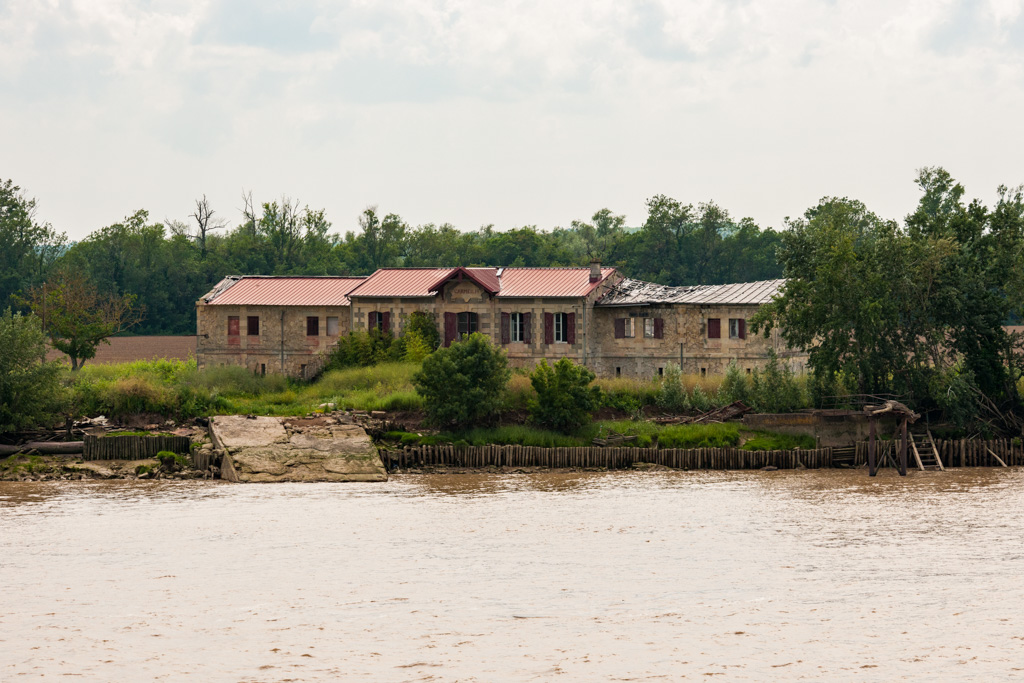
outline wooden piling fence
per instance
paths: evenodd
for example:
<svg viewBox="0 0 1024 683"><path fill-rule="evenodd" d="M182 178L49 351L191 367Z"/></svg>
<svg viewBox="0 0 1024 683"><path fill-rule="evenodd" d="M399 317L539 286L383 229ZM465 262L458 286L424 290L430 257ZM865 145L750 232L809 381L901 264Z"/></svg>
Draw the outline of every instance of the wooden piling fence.
<svg viewBox="0 0 1024 683"><path fill-rule="evenodd" d="M500 467L594 468L629 469L636 463L648 463L679 469L752 470L771 466L781 469L796 469L801 467L809 469L828 468L832 466L832 448L800 449L785 451L750 451L735 447L687 449L653 449L633 447L566 447L548 448L511 445L459 446L442 444L426 446L408 446L399 450L382 450L380 454L389 468L402 468L438 465L469 468Z"/></svg>
<svg viewBox="0 0 1024 683"><path fill-rule="evenodd" d="M1024 446L1016 439L998 439L994 440L960 439L956 440L936 439L935 444L944 467L1001 467L1000 463L990 454L995 453L1009 466L1024 466ZM853 463L856 467L867 463L868 442L857 442ZM898 447L898 442L879 441L877 446L880 466L884 463L881 457L887 443ZM918 440L918 448L930 449L930 443Z"/></svg>
<svg viewBox="0 0 1024 683"><path fill-rule="evenodd" d="M84 439L83 460L104 460L113 459L136 460L153 458L161 451L168 451L180 454L190 454L191 440L188 436L160 435L144 436L140 435L100 436L86 435Z"/></svg>

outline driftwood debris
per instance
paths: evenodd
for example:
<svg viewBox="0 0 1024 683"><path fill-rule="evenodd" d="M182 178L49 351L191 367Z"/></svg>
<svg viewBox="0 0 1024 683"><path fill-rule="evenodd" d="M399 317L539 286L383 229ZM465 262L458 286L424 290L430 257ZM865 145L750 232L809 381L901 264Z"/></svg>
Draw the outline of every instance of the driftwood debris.
<svg viewBox="0 0 1024 683"><path fill-rule="evenodd" d="M866 405L863 410L866 414L872 417L876 417L883 414L891 413L898 417L905 418L910 424L915 422L921 416L910 409L905 405L897 401L892 400L888 400L880 405Z"/></svg>
<svg viewBox="0 0 1024 683"><path fill-rule="evenodd" d="M29 442L18 445L6 445L0 444L0 455L10 455L18 453L28 453L33 452L41 454L54 455L70 455L83 453L84 447L84 441L74 441L70 442Z"/></svg>
<svg viewBox="0 0 1024 683"><path fill-rule="evenodd" d="M592 442L593 446L600 446L602 447L613 446L611 447L620 446L625 443L630 443L636 441L636 435L628 436L612 431L606 438L594 438Z"/></svg>
<svg viewBox="0 0 1024 683"><path fill-rule="evenodd" d="M752 409L739 400L731 404L711 410L696 416L669 416L656 418L652 421L659 424L696 424L716 422L722 422L739 417Z"/></svg>

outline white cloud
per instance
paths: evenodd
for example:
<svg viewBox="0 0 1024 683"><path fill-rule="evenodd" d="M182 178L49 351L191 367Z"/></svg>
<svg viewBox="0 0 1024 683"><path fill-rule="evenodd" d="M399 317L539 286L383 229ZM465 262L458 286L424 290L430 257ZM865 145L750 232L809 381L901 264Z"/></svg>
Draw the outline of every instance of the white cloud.
<svg viewBox="0 0 1024 683"><path fill-rule="evenodd" d="M9 139L0 176L13 178L39 199L43 216L78 237L141 206L159 217L184 215L194 196L205 193L228 214L243 185L268 198L286 191L327 210L337 228L353 227L359 209L374 202L415 222L452 221L469 230L483 223L561 225L606 205L640 223L644 198L661 191L691 202L714 198L736 213L775 226L826 194L857 195L882 214L898 217L916 202L913 171L924 164L944 164L976 194L989 197L997 183L1020 183L1021 137L1013 134L1023 103L1024 13L1021 0L869 2L698 0L687 2L579 0L484 3L455 0L256 2L249 0L53 1L12 0L0 9L0 122Z"/></svg>

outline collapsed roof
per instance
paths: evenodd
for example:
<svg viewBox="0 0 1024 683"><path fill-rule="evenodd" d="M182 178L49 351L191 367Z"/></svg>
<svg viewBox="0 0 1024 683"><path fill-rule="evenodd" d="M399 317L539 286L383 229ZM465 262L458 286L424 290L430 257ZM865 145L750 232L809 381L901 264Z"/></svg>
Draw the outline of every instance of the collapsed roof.
<svg viewBox="0 0 1024 683"><path fill-rule="evenodd" d="M767 303L777 294L784 283L784 279L770 280L747 283L677 287L662 285L627 278L615 284L597 303L598 306L641 306L669 304L724 305L758 305Z"/></svg>

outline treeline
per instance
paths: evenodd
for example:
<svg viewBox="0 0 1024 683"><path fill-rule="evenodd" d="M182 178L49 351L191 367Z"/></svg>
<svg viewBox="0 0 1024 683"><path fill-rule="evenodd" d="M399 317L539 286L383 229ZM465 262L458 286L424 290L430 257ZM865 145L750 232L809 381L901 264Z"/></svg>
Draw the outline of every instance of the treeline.
<svg viewBox="0 0 1024 683"><path fill-rule="evenodd" d="M324 213L287 198L258 204L247 194L237 215L212 207L205 197L196 200L188 220L156 221L143 209L118 222L99 228L82 241L71 244L62 232L36 218L36 202L10 180L0 183L0 308L25 309L26 292L46 281L56 269L85 276L101 291L113 296L132 294L143 312L142 321L131 330L138 334L194 334L196 300L227 274L314 275L358 275L393 266L585 266L594 258L633 277L670 285L719 284L781 277L782 269L774 257L781 235L746 218L737 221L723 208L711 202L691 205L660 194L648 200L648 217L638 229L626 226L624 217L604 208L588 219L547 230L530 225L499 232L492 224L467 233L450 224L411 226L399 216L368 208L358 218L357 229L338 232Z"/></svg>

